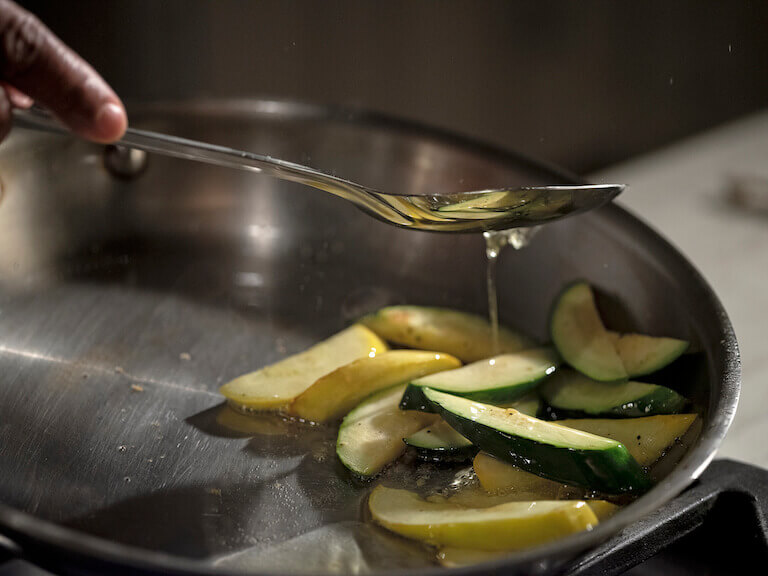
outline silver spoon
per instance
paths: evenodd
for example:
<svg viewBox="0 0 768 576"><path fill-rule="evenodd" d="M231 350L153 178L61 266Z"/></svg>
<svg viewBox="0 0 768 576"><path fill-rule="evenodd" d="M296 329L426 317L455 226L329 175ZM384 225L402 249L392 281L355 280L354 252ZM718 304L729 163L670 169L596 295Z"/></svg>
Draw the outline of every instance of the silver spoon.
<svg viewBox="0 0 768 576"><path fill-rule="evenodd" d="M116 144L124 147L222 166L247 170L317 188L349 200L373 216L397 226L434 231L474 232L534 226L570 215L594 209L610 201L624 189L624 185L610 184L594 185L530 186L445 194L436 191L430 195L411 195L380 191L301 165L271 157L159 133L129 128L122 139ZM69 135L70 131L45 111L36 107L28 110L14 110L14 120L19 127Z"/></svg>

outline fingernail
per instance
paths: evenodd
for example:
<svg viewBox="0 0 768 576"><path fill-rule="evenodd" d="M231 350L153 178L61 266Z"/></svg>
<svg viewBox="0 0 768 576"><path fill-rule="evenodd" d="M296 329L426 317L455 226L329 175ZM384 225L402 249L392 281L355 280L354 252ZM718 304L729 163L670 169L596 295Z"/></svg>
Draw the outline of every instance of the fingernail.
<svg viewBox="0 0 768 576"><path fill-rule="evenodd" d="M21 93L17 93L11 97L12 103L18 108L28 109L34 104L34 100L30 97L25 94Z"/></svg>
<svg viewBox="0 0 768 576"><path fill-rule="evenodd" d="M99 110L96 116L94 129L98 139L106 141L113 141L119 139L125 132L127 125L127 118L123 107L113 102L110 102L103 105Z"/></svg>

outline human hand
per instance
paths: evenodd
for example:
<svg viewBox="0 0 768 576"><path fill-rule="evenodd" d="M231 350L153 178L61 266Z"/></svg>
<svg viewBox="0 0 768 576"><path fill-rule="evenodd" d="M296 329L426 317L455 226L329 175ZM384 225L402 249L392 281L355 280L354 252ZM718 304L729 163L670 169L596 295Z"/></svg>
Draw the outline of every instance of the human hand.
<svg viewBox="0 0 768 576"><path fill-rule="evenodd" d="M11 127L13 107L28 108L36 101L49 110L74 132L93 141L108 142L121 138L127 126L127 118L123 103L96 71L69 48L33 15L9 0L0 0L0 140L4 139Z"/></svg>

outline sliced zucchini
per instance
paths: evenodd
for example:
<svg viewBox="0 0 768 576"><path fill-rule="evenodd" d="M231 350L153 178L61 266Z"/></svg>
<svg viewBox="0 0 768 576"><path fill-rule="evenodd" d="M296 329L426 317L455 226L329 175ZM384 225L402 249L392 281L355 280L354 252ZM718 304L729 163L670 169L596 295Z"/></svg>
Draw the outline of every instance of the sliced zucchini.
<svg viewBox="0 0 768 576"><path fill-rule="evenodd" d="M438 413L456 430L481 449L530 472L556 481L582 486L607 493L642 491L649 487L648 477L622 444L614 440L586 433L524 415L513 409L504 409L423 387L408 385L400 408L422 410Z"/></svg>
<svg viewBox="0 0 768 576"><path fill-rule="evenodd" d="M336 452L343 464L350 470L359 476L370 477L380 472L384 467L398 458L405 450L404 438L435 422L437 418L433 415L420 412L400 410L398 406L405 386L395 386L372 395L345 416L338 433Z"/></svg>
<svg viewBox="0 0 768 576"><path fill-rule="evenodd" d="M275 410L282 409L324 375L354 360L386 351L388 346L374 333L363 325L356 324L319 343L305 351L254 372L241 376L222 386L219 391L236 406L249 410Z"/></svg>
<svg viewBox="0 0 768 576"><path fill-rule="evenodd" d="M441 420L435 424L421 430L404 439L406 444L416 449L418 454L422 459L439 461L448 460L463 460L471 458L477 451L470 441L450 427L445 421Z"/></svg>
<svg viewBox="0 0 768 576"><path fill-rule="evenodd" d="M499 403L498 406L504 408L513 408L518 411L529 416L536 417L541 412L542 404L541 399L536 392L532 392L512 402L506 403Z"/></svg>
<svg viewBox="0 0 768 576"><path fill-rule="evenodd" d="M519 550L543 544L593 527L599 522L591 509L584 501L560 501L514 502L486 508L461 508L448 504L428 502L411 492L379 486L373 490L369 499L369 507L374 521L385 528L403 536L437 546L464 547L490 551Z"/></svg>
<svg viewBox="0 0 768 576"><path fill-rule="evenodd" d="M473 362L494 355L494 343L491 327L487 319L476 315L448 309L414 306L393 306L381 309L359 321L386 340L407 347L442 351L452 355L465 362ZM532 347L532 342L523 336L503 327L499 327L498 349L497 353L510 353Z"/></svg>
<svg viewBox="0 0 768 576"><path fill-rule="evenodd" d="M554 306L550 323L551 337L558 351L564 360L573 367L594 380L603 381L615 381L628 379L627 372L613 344L612 338L604 326L596 308L594 297L591 287L585 281L569 285L560 295Z"/></svg>
<svg viewBox="0 0 768 576"><path fill-rule="evenodd" d="M404 384L413 379L444 370L458 368L462 363L448 354L413 350L396 350L361 358L349 363L322 377L294 400L289 409L290 414L315 422L326 422L340 418L374 392L400 384Z"/></svg>
<svg viewBox="0 0 768 576"><path fill-rule="evenodd" d="M661 458L669 447L686 433L697 418L697 414L679 414L675 415L661 415L629 419L575 419L558 421L558 424L600 436L613 439L622 443L641 466L649 466Z"/></svg>
<svg viewBox="0 0 768 576"><path fill-rule="evenodd" d="M619 334L615 332L608 333L629 377L636 377L651 374L673 362L689 348L689 342L673 338L659 337L654 337L638 334Z"/></svg>
<svg viewBox="0 0 768 576"><path fill-rule="evenodd" d="M555 371L559 361L556 353L551 348L536 348L510 354L506 354L475 362L457 369L434 374L413 380L410 384L414 386L423 386L480 401L491 402L507 402L517 399L532 389L536 384Z"/></svg>
<svg viewBox="0 0 768 576"><path fill-rule="evenodd" d="M572 370L560 370L540 386L540 393L559 419L566 417L576 418L585 417L630 418L662 414L674 414L682 411L688 403L687 399L668 388L662 386L632 381L617 383L598 382Z"/></svg>
<svg viewBox="0 0 768 576"><path fill-rule="evenodd" d="M443 419L433 425L421 430L405 439L406 444L417 449L418 454L422 459L439 461L446 460L452 461L469 459L477 453L477 448L473 446L471 442L448 425ZM504 405L505 408L513 408L525 414L535 417L541 408L541 401L536 394L529 394L514 402Z"/></svg>

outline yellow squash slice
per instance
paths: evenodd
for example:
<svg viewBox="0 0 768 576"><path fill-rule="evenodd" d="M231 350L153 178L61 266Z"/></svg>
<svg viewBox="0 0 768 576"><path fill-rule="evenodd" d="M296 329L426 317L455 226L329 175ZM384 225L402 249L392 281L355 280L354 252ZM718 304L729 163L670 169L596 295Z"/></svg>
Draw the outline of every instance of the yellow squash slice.
<svg viewBox="0 0 768 576"><path fill-rule="evenodd" d="M375 392L400 384L404 384L423 376L460 367L461 362L448 354L413 350L395 350L369 357L363 357L337 369L319 379L293 401L289 409L290 413L305 419L317 422L325 422L342 417L365 398Z"/></svg>
<svg viewBox="0 0 768 576"><path fill-rule="evenodd" d="M374 333L363 325L354 325L304 351L254 372L241 376L222 386L219 391L238 407L250 410L278 410L285 407L321 377L352 361L362 357L373 356L388 349L386 344Z"/></svg>
<svg viewBox="0 0 768 576"><path fill-rule="evenodd" d="M532 342L527 338L504 327L499 328L498 349L494 348L493 336L490 324L486 318L458 311L447 309L416 306L393 306L382 309L359 320L384 339L397 344L413 348L444 351L468 363L501 354L510 353L533 347Z"/></svg>
<svg viewBox="0 0 768 576"><path fill-rule="evenodd" d="M523 549L547 543L581 531L593 528L598 522L593 510L583 501L544 501L512 502L487 508L461 508L448 504L428 502L412 492L378 486L369 497L369 507L374 521L389 530L408 538L415 539L435 546L468 548L490 551L510 551Z"/></svg>
<svg viewBox="0 0 768 576"><path fill-rule="evenodd" d="M638 463L642 466L648 466L658 460L673 443L685 434L697 418L697 414L676 414L624 419L569 419L558 421L558 424L615 440L623 444Z"/></svg>
<svg viewBox="0 0 768 576"><path fill-rule="evenodd" d="M485 452L479 452L473 462L474 471L482 487L488 492L496 494L514 495L519 494L519 498L530 499L542 499L577 498L583 496L584 490L578 487L568 485L535 475L503 461Z"/></svg>

